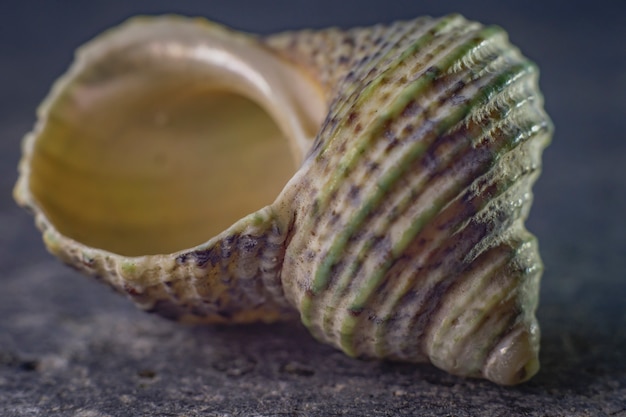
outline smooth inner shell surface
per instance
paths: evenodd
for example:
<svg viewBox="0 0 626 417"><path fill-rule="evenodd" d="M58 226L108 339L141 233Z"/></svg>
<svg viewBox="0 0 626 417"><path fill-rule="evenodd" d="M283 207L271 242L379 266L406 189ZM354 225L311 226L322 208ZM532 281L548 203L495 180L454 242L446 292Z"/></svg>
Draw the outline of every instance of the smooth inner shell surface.
<svg viewBox="0 0 626 417"><path fill-rule="evenodd" d="M62 85L57 85L51 101L42 111L45 115L32 150L28 187L43 212L61 234L83 244L125 256L135 256L171 253L196 246L225 230L239 219L273 202L295 171L310 138L315 135L323 105L316 86L292 68L246 38L226 33L221 27L174 25L145 29L141 24L130 28L136 35L123 38L120 33L109 35L108 41L95 42L79 55L79 60Z"/></svg>
<svg viewBox="0 0 626 417"><path fill-rule="evenodd" d="M100 91L96 88L75 89L64 98L64 106L57 106L38 142L33 157L33 170L30 183L33 194L61 233L89 245L125 255L140 255L171 252L196 245L227 228L238 219L272 202L292 174L288 144L274 123L258 105L239 95L192 86L182 90L172 87L152 91L134 91L123 101L117 95L125 91Z"/></svg>

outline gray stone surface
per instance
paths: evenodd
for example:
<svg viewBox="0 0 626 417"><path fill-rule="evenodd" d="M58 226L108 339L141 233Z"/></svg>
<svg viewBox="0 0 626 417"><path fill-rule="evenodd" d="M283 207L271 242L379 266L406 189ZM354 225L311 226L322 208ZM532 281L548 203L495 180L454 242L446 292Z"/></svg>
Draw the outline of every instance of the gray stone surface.
<svg viewBox="0 0 626 417"><path fill-rule="evenodd" d="M243 1L215 2L203 0L183 3L159 1L59 2L2 2L0 32L0 416L255 416L408 415L433 416L626 416L626 126L626 12L621 2L568 2L548 1L507 2L495 1L382 2L332 1ZM30 217L15 207L10 197L19 153L20 137L31 128L35 108L53 81L68 65L73 49L101 30L135 13L177 12L207 16L239 28L265 33L286 28L361 25L428 14L439 15L457 10L471 18L504 26L515 43L540 65L547 108L557 127L554 143L545 153L543 175L535 188L535 203L528 226L539 238L546 267L538 316L542 327L542 370L531 382L511 388L449 376L429 366L355 360L316 342L296 323L234 327L185 327L141 312L104 287L65 268L45 252Z"/></svg>

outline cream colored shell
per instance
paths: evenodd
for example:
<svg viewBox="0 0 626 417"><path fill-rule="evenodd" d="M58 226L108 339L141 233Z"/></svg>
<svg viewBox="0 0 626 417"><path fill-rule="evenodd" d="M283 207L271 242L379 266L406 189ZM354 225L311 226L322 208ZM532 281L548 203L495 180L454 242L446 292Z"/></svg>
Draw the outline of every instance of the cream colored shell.
<svg viewBox="0 0 626 417"><path fill-rule="evenodd" d="M534 315L542 267L535 238L523 227L532 201L531 186L540 172L540 157L552 130L537 89L537 68L508 43L505 32L452 15L349 30L300 31L262 37L235 32L205 20L170 17L133 19L81 48L71 69L59 80L40 109L37 127L26 138L15 195L18 202L34 212L48 249L64 262L109 284L144 308L175 320L219 323L273 321L298 315L317 338L352 355L431 363L456 375L486 378L500 384L515 384L530 378L538 369L539 329Z"/></svg>

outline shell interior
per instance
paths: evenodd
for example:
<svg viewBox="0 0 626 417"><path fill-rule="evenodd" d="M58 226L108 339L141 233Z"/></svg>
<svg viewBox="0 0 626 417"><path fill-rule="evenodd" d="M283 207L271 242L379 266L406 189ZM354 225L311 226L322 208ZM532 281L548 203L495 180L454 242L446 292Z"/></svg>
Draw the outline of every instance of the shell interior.
<svg viewBox="0 0 626 417"><path fill-rule="evenodd" d="M87 244L125 255L139 255L174 251L194 246L225 229L239 218L271 202L293 173L290 164L270 164L272 160L290 158L288 146L277 127L264 111L248 99L230 93L191 88L187 91L166 89L112 106L106 100L89 104L82 109L71 101L81 101L90 91L79 92L51 119L35 148L30 186L35 197L61 233Z"/></svg>
<svg viewBox="0 0 626 417"><path fill-rule="evenodd" d="M155 44L155 36L144 40L139 33L129 45L102 47L97 43L83 51L64 85L57 88L33 145L29 189L42 210L60 233L84 244L127 256L169 253L196 246L224 230L239 219L273 202L295 171L301 156L292 141L305 140L294 136L313 136L318 122L300 116L298 108L280 97L280 84L272 83L278 91L264 91L268 77L283 77L286 91L293 91L299 82L307 88L317 88L301 77L290 82L289 67L268 53L249 46L236 37L231 40L220 39L221 31L216 26L201 44L171 44L171 39L187 36L184 32L201 28L179 28L180 34L170 33L170 43ZM164 57L168 58L166 65L151 65ZM288 124L303 126L296 130ZM213 47L211 55L204 52Z"/></svg>

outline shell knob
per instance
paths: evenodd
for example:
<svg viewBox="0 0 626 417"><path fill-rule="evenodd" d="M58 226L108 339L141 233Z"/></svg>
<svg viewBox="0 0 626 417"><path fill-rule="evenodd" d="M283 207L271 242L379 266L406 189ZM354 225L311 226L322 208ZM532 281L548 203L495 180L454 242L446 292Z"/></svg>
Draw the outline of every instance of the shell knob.
<svg viewBox="0 0 626 417"><path fill-rule="evenodd" d="M39 110L37 125L25 138L15 199L34 214L48 250L67 264L110 285L145 309L179 321L217 323L268 322L299 316L315 337L353 356L430 363L455 375L486 378L504 386L523 382L538 372L539 328L535 317L542 266L536 240L523 226L532 202L531 186L540 174L541 154L553 133L537 85L538 69L510 44L504 31L450 15L354 29L303 30L262 37L238 32L205 20L174 17L136 18L82 46L68 72L57 82Z"/></svg>

